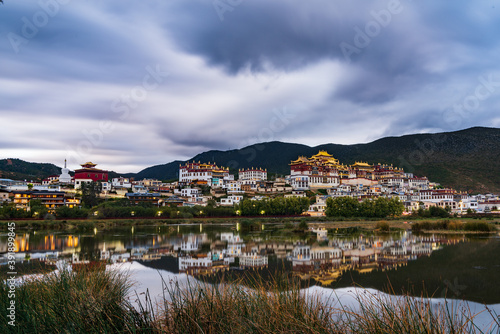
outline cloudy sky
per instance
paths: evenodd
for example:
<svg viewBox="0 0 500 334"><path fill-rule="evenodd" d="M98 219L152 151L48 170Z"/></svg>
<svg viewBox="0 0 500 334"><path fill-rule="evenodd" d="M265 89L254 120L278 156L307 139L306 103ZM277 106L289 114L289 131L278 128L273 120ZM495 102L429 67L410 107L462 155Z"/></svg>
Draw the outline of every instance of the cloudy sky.
<svg viewBox="0 0 500 334"><path fill-rule="evenodd" d="M258 142L276 140L314 145L329 143L347 144L368 142L382 137L425 132L451 131L476 126L500 127L500 0L412 1L253 0L83 1L57 0L23 1L5 0L0 10L0 158L16 157L29 161L54 163L60 167L66 157L72 170L85 160L98 163L99 167L124 172L137 172L145 167L191 157L209 149L234 149Z"/></svg>

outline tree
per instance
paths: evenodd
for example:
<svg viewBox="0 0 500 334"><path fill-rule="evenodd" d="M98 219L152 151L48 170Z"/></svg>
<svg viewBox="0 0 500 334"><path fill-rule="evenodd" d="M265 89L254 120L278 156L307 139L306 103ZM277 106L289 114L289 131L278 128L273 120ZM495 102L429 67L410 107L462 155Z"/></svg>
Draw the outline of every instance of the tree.
<svg viewBox="0 0 500 334"><path fill-rule="evenodd" d="M37 216L36 217L38 218L43 217L47 214L48 210L42 203L43 202L39 199L32 199L29 201L30 215L33 217Z"/></svg>
<svg viewBox="0 0 500 334"><path fill-rule="evenodd" d="M389 214L393 216L399 216L404 212L405 208L404 203L400 201L400 199L396 197L395 198L391 198L388 205L389 205Z"/></svg>
<svg viewBox="0 0 500 334"><path fill-rule="evenodd" d="M357 199L345 196L346 197L332 198L327 199L327 204L326 215L336 217L375 217L382 218L390 216L400 216L404 210L404 204L397 198L393 198L389 199L384 197L380 197L374 200L367 199L360 203Z"/></svg>
<svg viewBox="0 0 500 334"><path fill-rule="evenodd" d="M56 217L61 218L84 218L88 216L88 210L83 208L70 208L66 206L62 206L57 209L56 210Z"/></svg>
<svg viewBox="0 0 500 334"><path fill-rule="evenodd" d="M299 229L304 231L308 229L308 225L306 221L301 221L298 227L299 227Z"/></svg>
<svg viewBox="0 0 500 334"><path fill-rule="evenodd" d="M95 182L93 181L89 183L82 183L81 187L82 197L82 203L83 203L85 207L89 208L93 207L99 203L99 195L102 189L102 184L99 182Z"/></svg>
<svg viewBox="0 0 500 334"><path fill-rule="evenodd" d="M358 216L359 203L357 199L347 196L340 197L333 199L331 198L327 199L327 208L325 212L327 216L342 217L354 217Z"/></svg>

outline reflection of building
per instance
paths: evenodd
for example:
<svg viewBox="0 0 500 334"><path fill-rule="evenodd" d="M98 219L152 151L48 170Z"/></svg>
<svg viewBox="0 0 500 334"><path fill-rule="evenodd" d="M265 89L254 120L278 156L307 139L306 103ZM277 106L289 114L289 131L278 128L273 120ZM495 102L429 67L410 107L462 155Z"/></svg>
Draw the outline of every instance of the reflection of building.
<svg viewBox="0 0 500 334"><path fill-rule="evenodd" d="M222 241L226 241L231 244L234 243L239 243L244 241L241 239L239 234L229 233L222 233L220 234L220 238Z"/></svg>
<svg viewBox="0 0 500 334"><path fill-rule="evenodd" d="M236 243L238 244L228 244L227 247L226 254L229 256L239 256L242 252L242 251L245 246L245 245L241 243Z"/></svg>
<svg viewBox="0 0 500 334"><path fill-rule="evenodd" d="M214 259L210 252L204 256L201 253L197 256L191 256L179 257L179 272L184 272L191 275L204 275L214 273L221 270L226 270L229 266L235 259L218 256Z"/></svg>
<svg viewBox="0 0 500 334"><path fill-rule="evenodd" d="M240 267L245 268L255 268L264 267L268 265L268 256L266 256L258 255L254 253L244 253L239 256L239 263Z"/></svg>
<svg viewBox="0 0 500 334"><path fill-rule="evenodd" d="M296 246L292 253L292 265L294 270L303 272L307 272L315 270L326 269L339 266L342 259L342 250L334 247L324 247L301 245L303 246Z"/></svg>
<svg viewBox="0 0 500 334"><path fill-rule="evenodd" d="M379 250L372 248L368 248L363 245L359 245L361 246L355 249L351 249L344 251L343 258L343 262L351 265L354 267L362 266L376 261Z"/></svg>
<svg viewBox="0 0 500 334"><path fill-rule="evenodd" d="M180 243L176 248L181 250L182 251L186 252L190 252L199 251L197 250L201 248L202 243L208 242L207 241L207 235L205 234L190 234L188 235L183 237Z"/></svg>
<svg viewBox="0 0 500 334"><path fill-rule="evenodd" d="M440 244L453 244L464 240L462 239L437 239L433 236L421 237L407 236L406 232L402 240L383 240L375 238L363 238L347 240L337 239L330 240L328 247L300 245L294 247L291 258L293 271L303 279L311 278L323 284L330 284L339 278L344 271L355 270L362 274L376 270L389 270L404 266L409 262L423 256L429 256L433 250L438 249Z"/></svg>

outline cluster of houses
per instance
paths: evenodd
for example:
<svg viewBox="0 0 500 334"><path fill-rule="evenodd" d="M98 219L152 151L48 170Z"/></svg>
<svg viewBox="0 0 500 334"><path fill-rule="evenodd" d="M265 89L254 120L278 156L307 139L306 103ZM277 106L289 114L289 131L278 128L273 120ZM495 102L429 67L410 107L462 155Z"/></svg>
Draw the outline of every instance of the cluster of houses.
<svg viewBox="0 0 500 334"><path fill-rule="evenodd" d="M109 179L108 171L96 168L96 164L89 162L85 163L71 175L65 164L61 174L48 177L40 183L0 179L0 203L12 201L19 209L29 209L29 200L40 199L47 208L54 209L61 206L76 207L81 205L77 193L84 183L99 182L102 188L101 196L108 198L126 198L135 204L147 202L159 207L167 205L186 206L207 205L211 199L221 206L232 206L240 202L245 196L258 200L273 196L298 197L311 196L311 191L316 194L316 200L307 213L311 215L325 215L326 199L347 196L362 200L383 197L391 198L397 197L404 203L407 213L423 208L427 209L432 206L447 208L453 213L460 214L471 211L485 213L496 212L500 207L500 197L494 194L472 195L450 189L444 189L438 184L430 182L426 177L418 177L400 168L385 164L369 164L365 162L356 162L350 165L343 164L325 151L321 151L310 157L301 156L290 163L290 174L285 177L279 177L269 180L267 169L255 168L240 169L237 175L231 174L228 167L219 166L212 162L205 163L192 161L179 165L179 178L177 182L167 183L154 179L135 180L131 178L121 177Z"/></svg>

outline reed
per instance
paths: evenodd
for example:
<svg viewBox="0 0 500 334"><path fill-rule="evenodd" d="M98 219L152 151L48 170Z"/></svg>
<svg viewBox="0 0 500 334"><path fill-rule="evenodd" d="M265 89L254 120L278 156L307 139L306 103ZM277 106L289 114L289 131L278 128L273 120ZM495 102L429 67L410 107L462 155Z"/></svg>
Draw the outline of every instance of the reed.
<svg viewBox="0 0 500 334"><path fill-rule="evenodd" d="M259 278L250 277L247 281L247 286L243 286L239 281L228 283L213 285L205 283L189 283L187 287L180 287L177 282L164 283L164 311L157 321L160 330L169 333L331 333L331 325L332 309L323 305L318 298L310 298L301 293L298 282L278 279L274 279L269 282L264 282Z"/></svg>
<svg viewBox="0 0 500 334"><path fill-rule="evenodd" d="M116 270L97 269L83 269L76 272L66 270L27 280L16 288L16 327L9 326L5 313L1 312L0 333L265 333L437 333L481 333L481 329L474 325L475 316L466 306L465 302L435 304L425 297L395 296L359 289L356 296L358 308L340 305L337 296L332 295L328 301L321 295L312 293L306 294L300 287L299 281L286 276L276 275L267 281L257 276L245 276L245 285L239 280L214 285L194 280L182 286L174 280L166 282L162 277L163 295L158 305L146 292L146 299L134 307L129 300L132 286L128 276ZM5 310L9 301L7 297L7 286L4 281L0 286L0 307ZM498 316L490 312L493 325L486 332L499 332Z"/></svg>
<svg viewBox="0 0 500 334"><path fill-rule="evenodd" d="M0 333L135 333L153 327L145 321L148 319L136 311L131 305L127 299L131 286L127 276L117 271L101 270L84 270L77 271L64 270L27 279L16 287L15 295L16 307L15 327L9 325L4 311L0 312ZM2 281L0 285L0 309L6 310L10 301L7 294L8 288L6 281Z"/></svg>
<svg viewBox="0 0 500 334"><path fill-rule="evenodd" d="M465 302L439 304L431 303L428 297L415 298L408 295L394 296L378 293L371 293L367 290L359 289L356 297L359 308L344 307L336 301L336 296L331 296L327 301L319 295L306 294L301 290L297 281L290 281L279 277L266 282L258 278L249 278L254 281L249 286L247 277L246 287L239 281L215 285L197 282L182 287L176 282L164 283L163 312L156 317L155 321L158 331L170 333L358 333L477 333L483 333L474 323L475 315L466 306ZM493 325L487 332L492 332L499 329L496 315L491 315Z"/></svg>
<svg viewBox="0 0 500 334"><path fill-rule="evenodd" d="M428 297L417 298L405 295L397 297L363 290L356 297L360 309L353 309L340 307L337 326L347 333L433 333L438 334L453 333L457 334L474 333L483 333L481 329L474 324L474 319L477 315L473 314L464 302L458 301L439 303L432 303ZM495 321L495 317L492 316L492 321L498 331L498 325ZM493 326L486 331L493 332Z"/></svg>

